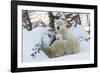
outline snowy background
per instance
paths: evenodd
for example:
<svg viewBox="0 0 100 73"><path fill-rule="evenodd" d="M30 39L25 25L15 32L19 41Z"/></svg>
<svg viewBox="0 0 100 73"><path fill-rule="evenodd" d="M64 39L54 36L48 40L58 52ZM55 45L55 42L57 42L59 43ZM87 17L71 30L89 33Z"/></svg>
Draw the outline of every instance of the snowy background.
<svg viewBox="0 0 100 73"><path fill-rule="evenodd" d="M90 58L90 29L89 14L78 13L62 12L47 12L37 11L33 11L23 10L22 12L23 14L23 18L22 16L23 23L22 21L23 25L22 24L23 28L23 38L22 36L23 40L23 44L22 47L23 45L22 52L23 52L22 55L23 57L22 62L26 62L24 63L31 62L36 62L45 61L52 60L50 61L67 60L86 60ZM81 44L80 51L80 52L76 54L71 55L67 55L60 57L51 59L46 56L48 55L44 55L46 54L41 50L41 48L46 47L48 47L55 38L55 34L53 29L54 29L54 20L57 19L61 19L59 18L64 19L65 19L69 21L69 23L71 23L70 27L70 31L80 40L80 46Z"/></svg>

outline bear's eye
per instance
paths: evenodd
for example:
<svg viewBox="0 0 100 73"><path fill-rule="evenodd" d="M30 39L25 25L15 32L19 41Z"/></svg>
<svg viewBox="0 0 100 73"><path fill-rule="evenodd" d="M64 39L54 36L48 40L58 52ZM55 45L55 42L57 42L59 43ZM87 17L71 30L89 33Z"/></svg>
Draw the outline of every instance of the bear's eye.
<svg viewBox="0 0 100 73"><path fill-rule="evenodd" d="M58 25L57 29L60 29Z"/></svg>

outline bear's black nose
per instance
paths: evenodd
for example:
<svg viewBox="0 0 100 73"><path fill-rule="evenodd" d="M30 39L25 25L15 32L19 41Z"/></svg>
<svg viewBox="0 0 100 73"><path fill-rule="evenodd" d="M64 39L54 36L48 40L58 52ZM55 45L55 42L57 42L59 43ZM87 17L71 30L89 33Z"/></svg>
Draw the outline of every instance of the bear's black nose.
<svg viewBox="0 0 100 73"><path fill-rule="evenodd" d="M59 29L59 27L56 28Z"/></svg>

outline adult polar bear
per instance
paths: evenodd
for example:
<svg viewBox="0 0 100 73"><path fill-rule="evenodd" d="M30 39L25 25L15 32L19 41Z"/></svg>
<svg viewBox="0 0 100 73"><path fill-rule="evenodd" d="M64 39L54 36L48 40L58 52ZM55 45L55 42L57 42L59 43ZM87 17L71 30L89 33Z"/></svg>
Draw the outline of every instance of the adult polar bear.
<svg viewBox="0 0 100 73"><path fill-rule="evenodd" d="M62 35L62 39L67 42L66 43L65 42L66 46L65 52L68 54L72 54L76 53L80 51L80 41L76 38L74 34L71 34L73 33L69 31L70 24L69 24L67 20L57 19L59 20L55 20L55 26L54 24L55 28L55 29L57 33L57 34L61 34ZM61 37L60 36L60 38L61 38Z"/></svg>
<svg viewBox="0 0 100 73"><path fill-rule="evenodd" d="M57 37L58 39L59 40L55 40L53 44L49 47L48 48L44 48L43 50L48 56L48 57L52 58L56 57L63 56L66 54L71 54L78 53L80 50L80 41L70 32L68 27L70 26L68 22L61 19L57 19L59 20L55 20L55 25L54 26L57 33L57 34L61 35Z"/></svg>

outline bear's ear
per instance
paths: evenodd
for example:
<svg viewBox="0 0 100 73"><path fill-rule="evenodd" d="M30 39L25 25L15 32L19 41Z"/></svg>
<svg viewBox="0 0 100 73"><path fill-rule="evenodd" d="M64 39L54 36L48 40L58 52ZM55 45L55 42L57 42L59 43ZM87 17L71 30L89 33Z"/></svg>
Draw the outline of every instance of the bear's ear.
<svg viewBox="0 0 100 73"><path fill-rule="evenodd" d="M54 25L55 23L57 19L54 19Z"/></svg>
<svg viewBox="0 0 100 73"><path fill-rule="evenodd" d="M66 20L65 21L66 27L69 28L73 25L72 24L70 21Z"/></svg>
<svg viewBox="0 0 100 73"><path fill-rule="evenodd" d="M54 19L54 23L56 20L57 19Z"/></svg>

